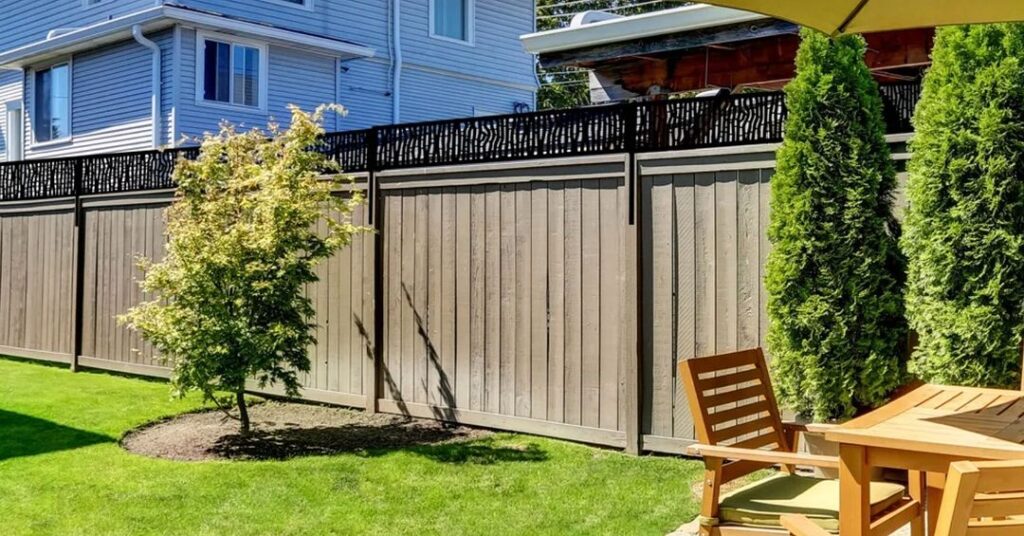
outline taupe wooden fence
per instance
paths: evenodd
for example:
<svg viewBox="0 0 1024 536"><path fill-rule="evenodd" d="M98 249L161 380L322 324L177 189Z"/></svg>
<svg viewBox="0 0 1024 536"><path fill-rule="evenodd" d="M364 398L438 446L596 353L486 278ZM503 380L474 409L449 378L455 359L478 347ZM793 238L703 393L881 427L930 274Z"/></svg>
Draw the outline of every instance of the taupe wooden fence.
<svg viewBox="0 0 1024 536"><path fill-rule="evenodd" d="M307 289L317 309L317 345L309 350L313 364L302 395L310 400L551 436L636 450L680 453L693 439L693 425L676 375L678 360L762 345L766 327L763 267L769 248L765 234L775 145L762 145L634 155L607 155L377 172L373 206L361 208L355 220L378 227L319 268L320 282ZM144 297L137 286L136 255L160 257L164 243L162 214L172 195L171 191L81 197L81 221L75 224L75 199L0 203L0 353L142 375L167 376L149 344L116 323L116 317ZM896 158L905 159L902 143L894 138ZM356 188L366 188L366 176L357 176Z"/></svg>

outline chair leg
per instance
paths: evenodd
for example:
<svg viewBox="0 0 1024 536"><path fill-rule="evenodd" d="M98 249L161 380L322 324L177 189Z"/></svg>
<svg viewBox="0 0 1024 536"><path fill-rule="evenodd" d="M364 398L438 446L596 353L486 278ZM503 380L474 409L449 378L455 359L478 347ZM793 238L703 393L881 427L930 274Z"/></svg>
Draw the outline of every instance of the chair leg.
<svg viewBox="0 0 1024 536"><path fill-rule="evenodd" d="M908 471L908 490L911 498L926 506L922 509L921 514L914 518L911 522L911 536L925 536L925 518L928 510L925 501L926 477L925 473L918 471Z"/></svg>
<svg viewBox="0 0 1024 536"><path fill-rule="evenodd" d="M946 475L941 473L928 473L926 479L926 496L927 518L928 522L927 527L927 534L930 536L935 534L937 530L937 523L939 514L940 506L942 502Z"/></svg>
<svg viewBox="0 0 1024 536"><path fill-rule="evenodd" d="M705 459L705 473L702 492L702 502L700 524L700 536L714 536L717 532L715 528L718 521L720 491L722 476L722 460L716 459Z"/></svg>

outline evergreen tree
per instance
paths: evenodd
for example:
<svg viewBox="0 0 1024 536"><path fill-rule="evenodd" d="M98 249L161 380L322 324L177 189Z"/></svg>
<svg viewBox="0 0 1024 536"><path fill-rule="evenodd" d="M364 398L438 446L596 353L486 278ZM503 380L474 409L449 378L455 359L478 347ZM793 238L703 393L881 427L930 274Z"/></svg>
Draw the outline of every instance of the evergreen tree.
<svg viewBox="0 0 1024 536"><path fill-rule="evenodd" d="M912 360L912 371L930 382L987 386L1015 386L1020 374L1020 343L1024 320L1024 26L1018 24L943 28L937 34L932 67L925 80L924 93L916 113L908 196L910 202L902 245L908 258L907 314L911 325L921 340Z"/></svg>
<svg viewBox="0 0 1024 536"><path fill-rule="evenodd" d="M804 28L797 58L797 76L786 88L789 115L772 185L770 236L773 248L768 260L766 282L770 323L768 337L780 398L801 413L821 421L853 416L858 410L881 404L905 376L900 346L905 334L902 295L902 260L898 248L898 228L891 211L896 175L886 140L882 103L876 84L864 62L865 42L859 35L834 39Z"/></svg>

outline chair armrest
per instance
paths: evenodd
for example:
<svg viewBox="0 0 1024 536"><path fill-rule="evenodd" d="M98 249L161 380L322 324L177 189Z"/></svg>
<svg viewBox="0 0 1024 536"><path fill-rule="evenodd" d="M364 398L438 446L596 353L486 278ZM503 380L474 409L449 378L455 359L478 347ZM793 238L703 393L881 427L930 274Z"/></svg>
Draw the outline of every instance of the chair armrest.
<svg viewBox="0 0 1024 536"><path fill-rule="evenodd" d="M780 519L782 526L789 531L792 536L832 536L830 533L812 522L806 516L795 514L782 515Z"/></svg>
<svg viewBox="0 0 1024 536"><path fill-rule="evenodd" d="M751 461L772 464L808 466L822 468L839 468L839 460L833 457L776 451L736 448L732 447L701 445L688 446L687 451L690 455L722 459Z"/></svg>

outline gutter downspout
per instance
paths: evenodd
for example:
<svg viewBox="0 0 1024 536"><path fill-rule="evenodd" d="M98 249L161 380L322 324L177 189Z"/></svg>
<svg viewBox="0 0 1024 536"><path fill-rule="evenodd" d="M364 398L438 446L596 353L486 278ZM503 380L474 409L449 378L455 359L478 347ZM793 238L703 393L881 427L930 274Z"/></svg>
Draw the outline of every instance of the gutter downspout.
<svg viewBox="0 0 1024 536"><path fill-rule="evenodd" d="M401 42L401 0L392 0L392 7L393 14L392 25L392 52L391 56L392 70L392 123L396 124L400 123L401 113L401 82L403 67L403 56Z"/></svg>
<svg viewBox="0 0 1024 536"><path fill-rule="evenodd" d="M151 94L152 145L154 149L159 148L161 139L161 88L162 60L160 47L155 43L144 36L140 25L134 25L132 28L132 35L136 42L152 51Z"/></svg>

